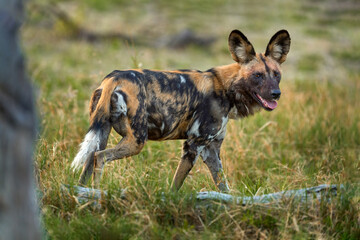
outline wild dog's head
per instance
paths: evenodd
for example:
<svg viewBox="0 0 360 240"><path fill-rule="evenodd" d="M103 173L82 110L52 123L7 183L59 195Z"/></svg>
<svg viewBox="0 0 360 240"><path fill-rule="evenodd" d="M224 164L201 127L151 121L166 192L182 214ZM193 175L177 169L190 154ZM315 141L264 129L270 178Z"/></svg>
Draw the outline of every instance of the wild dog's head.
<svg viewBox="0 0 360 240"><path fill-rule="evenodd" d="M289 34L286 30L280 30L271 38L267 46L265 53L256 54L254 48L245 36L238 30L233 30L229 37L229 49L233 58L240 66L239 74L237 76L232 82L229 88L229 92L231 95L237 109L239 116L246 116L253 113L253 108L259 106L269 111L274 110L277 106L276 100L280 99L281 92L279 86L281 78L281 69L280 65L285 61L290 48L290 44L291 40Z"/></svg>

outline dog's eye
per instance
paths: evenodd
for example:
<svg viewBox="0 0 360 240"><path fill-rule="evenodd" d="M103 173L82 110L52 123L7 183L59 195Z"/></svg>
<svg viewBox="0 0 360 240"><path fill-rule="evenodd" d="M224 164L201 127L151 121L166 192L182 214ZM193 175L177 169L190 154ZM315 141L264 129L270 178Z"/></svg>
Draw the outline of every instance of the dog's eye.
<svg viewBox="0 0 360 240"><path fill-rule="evenodd" d="M278 79L280 79L281 76L279 72L275 71L274 70L274 74L273 72L275 78Z"/></svg>
<svg viewBox="0 0 360 240"><path fill-rule="evenodd" d="M263 74L261 73L256 73L254 74L255 78L257 78L258 79L263 77Z"/></svg>

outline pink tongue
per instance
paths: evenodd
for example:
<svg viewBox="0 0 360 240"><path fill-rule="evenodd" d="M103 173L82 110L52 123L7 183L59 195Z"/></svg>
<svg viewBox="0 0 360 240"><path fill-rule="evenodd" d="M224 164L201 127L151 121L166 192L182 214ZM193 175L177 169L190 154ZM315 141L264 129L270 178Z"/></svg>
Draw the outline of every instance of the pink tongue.
<svg viewBox="0 0 360 240"><path fill-rule="evenodd" d="M273 110L274 109L277 107L277 102L275 101L271 101L263 100L266 102L267 106L268 107Z"/></svg>
<svg viewBox="0 0 360 240"><path fill-rule="evenodd" d="M274 109L277 107L277 102L275 101L269 101L264 99L260 96L257 94L256 94L257 96L261 101L264 106L268 108L273 110Z"/></svg>

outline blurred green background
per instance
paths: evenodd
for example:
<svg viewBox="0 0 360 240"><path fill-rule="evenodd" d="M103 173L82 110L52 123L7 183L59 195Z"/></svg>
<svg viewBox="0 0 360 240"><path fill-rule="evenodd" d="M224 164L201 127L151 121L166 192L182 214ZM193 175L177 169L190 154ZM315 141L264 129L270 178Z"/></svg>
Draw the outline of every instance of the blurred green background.
<svg viewBox="0 0 360 240"><path fill-rule="evenodd" d="M92 92L100 83L103 77L115 69L145 68L152 69L193 69L206 70L214 66L232 63L227 44L227 38L232 29L240 29L253 44L257 52L263 52L271 36L280 29L288 29L292 42L287 61L283 64L282 95L276 112L264 112L240 121L230 121L221 154L225 171L234 194L254 195L331 183L359 184L360 168L360 2L356 0L297 0L250 1L220 0L174 1L158 0L152 1L98 0L54 1L34 0L27 3L27 18L22 30L23 45L28 61L28 70L37 88L39 118L41 124L35 157L37 177L42 196L41 201L45 227L49 237L55 239L188 239L196 238L217 239L267 238L298 239L357 239L360 235L359 198L351 194L320 206L316 204L302 207L292 200L271 208L232 206L213 208L198 208L188 198L188 194L204 190L216 190L204 165L199 160L177 196L168 192L181 152L181 141L149 142L138 156L108 164L103 175L102 188L115 192L112 197L105 200L101 210L79 204L73 194L63 194L60 184L76 184L78 176L70 171L70 164L88 128L88 103ZM127 201L122 200L116 191L127 187L129 196ZM108 147L119 142L119 137L112 132ZM162 201L162 191L167 198L167 203Z"/></svg>

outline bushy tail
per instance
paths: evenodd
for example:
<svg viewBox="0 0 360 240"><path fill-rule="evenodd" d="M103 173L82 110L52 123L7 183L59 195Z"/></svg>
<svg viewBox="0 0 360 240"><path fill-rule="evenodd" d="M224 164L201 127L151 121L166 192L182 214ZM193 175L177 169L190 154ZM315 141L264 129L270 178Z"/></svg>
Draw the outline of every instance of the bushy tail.
<svg viewBox="0 0 360 240"><path fill-rule="evenodd" d="M105 149L107 142L108 136L110 132L111 128L110 120L110 111L111 95L115 87L115 84L111 84L112 82L111 80L108 84L104 84L102 89L100 98L92 97L90 106L94 105L96 106L95 110L91 113L90 120L90 126L89 130L86 135L84 141L80 145L80 149L73 161L70 167L75 171L81 168L85 163L91 159L92 154L100 150ZM94 102L97 98L99 102Z"/></svg>
<svg viewBox="0 0 360 240"><path fill-rule="evenodd" d="M75 171L80 169L91 156L95 152L100 150L100 131L90 130L86 135L84 140L80 145L80 149L73 161L71 165L71 168Z"/></svg>

